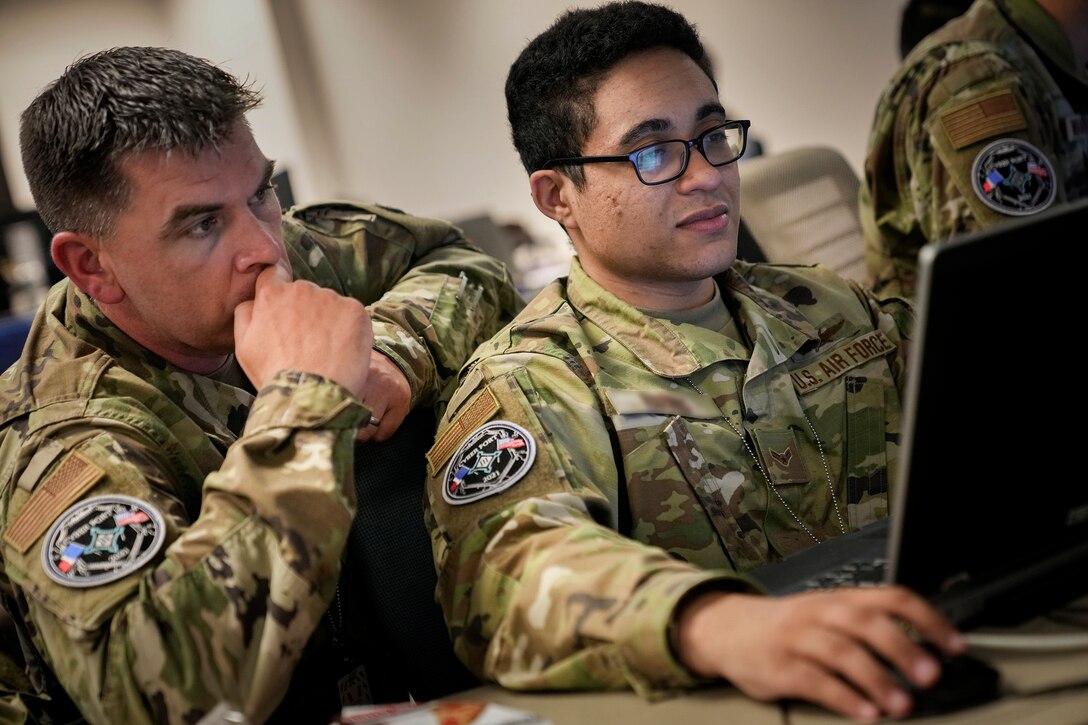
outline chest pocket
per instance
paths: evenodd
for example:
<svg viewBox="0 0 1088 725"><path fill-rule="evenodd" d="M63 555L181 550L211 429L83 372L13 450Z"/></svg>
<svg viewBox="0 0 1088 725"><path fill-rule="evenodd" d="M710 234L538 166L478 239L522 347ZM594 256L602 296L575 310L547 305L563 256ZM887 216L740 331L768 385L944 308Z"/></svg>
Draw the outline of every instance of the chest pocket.
<svg viewBox="0 0 1088 725"><path fill-rule="evenodd" d="M888 515L890 478L897 460L899 407L894 385L878 378L848 376L845 381L845 398L847 438L844 453L846 477L846 503L850 528L858 528Z"/></svg>
<svg viewBox="0 0 1088 725"><path fill-rule="evenodd" d="M890 477L897 459L900 409L899 398L892 374L885 357L895 346L879 332L871 332L847 342L816 358L794 367L790 374L796 391L810 423L819 430L823 455L832 477L838 485L838 495L844 499L849 527L857 528L887 515Z"/></svg>
<svg viewBox="0 0 1088 725"><path fill-rule="evenodd" d="M745 512L754 503L750 467L744 463L747 454L736 435L729 430L720 410L708 398L680 391L651 391L611 390L604 393L612 408L611 417L620 444L631 518L631 538L665 549L674 556L705 568L747 569L766 560L766 541L757 523Z"/></svg>

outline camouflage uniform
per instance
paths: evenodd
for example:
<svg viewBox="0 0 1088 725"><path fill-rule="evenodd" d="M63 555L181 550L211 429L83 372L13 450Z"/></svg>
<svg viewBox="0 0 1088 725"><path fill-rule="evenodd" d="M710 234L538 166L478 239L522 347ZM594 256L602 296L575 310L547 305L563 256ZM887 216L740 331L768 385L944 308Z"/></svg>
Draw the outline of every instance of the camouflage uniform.
<svg viewBox="0 0 1088 725"><path fill-rule="evenodd" d="M459 656L479 675L515 689L634 688L646 694L694 682L669 651L666 634L676 602L696 585L749 587L743 573L842 532L857 527L887 515L890 476L896 460L901 388L912 312L904 300L881 301L821 267L736 264L716 280L725 304L718 307L722 322L709 327L647 316L590 280L575 258L569 277L552 283L506 328L474 353L441 419L435 445L429 453L428 520L439 577L438 592ZM831 480L839 507L832 506Z"/></svg>
<svg viewBox="0 0 1088 725"><path fill-rule="evenodd" d="M1033 0L977 0L967 13L947 23L912 50L878 103L869 142L859 206L865 232L870 283L878 294L914 296L917 254L923 245L1041 211L1054 203L1088 197L1088 70L1076 60L1069 41L1051 17Z"/></svg>
<svg viewBox="0 0 1088 725"><path fill-rule="evenodd" d="M91 300L65 279L54 286L38 313L21 359L0 377L3 406L0 434L0 523L3 559L0 592L22 630L30 683L22 703L62 710L69 696L86 720L97 723L194 722L221 700L241 706L252 722L264 722L283 697L300 654L332 599L354 510L353 437L370 412L352 395L328 379L295 371L281 372L255 395L235 361L208 377L180 370L140 347L100 314ZM414 404L430 403L475 347L519 308L506 268L469 245L454 226L377 207L334 203L293 209L284 215L284 235L295 274L369 304L377 347L398 362L411 383ZM58 538L48 528L78 501L94 514L91 543L71 544L78 527ZM79 588L78 567L84 572L111 571L119 576ZM101 563L109 546L132 563Z"/></svg>

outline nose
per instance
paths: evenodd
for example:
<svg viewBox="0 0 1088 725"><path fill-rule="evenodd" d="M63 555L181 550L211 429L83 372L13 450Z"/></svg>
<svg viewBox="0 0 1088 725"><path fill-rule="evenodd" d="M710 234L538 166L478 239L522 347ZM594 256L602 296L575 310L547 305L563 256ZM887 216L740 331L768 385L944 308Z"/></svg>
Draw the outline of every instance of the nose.
<svg viewBox="0 0 1088 725"><path fill-rule="evenodd" d="M281 260L284 255L281 223L278 215L274 220L266 221L248 213L243 215L234 231L238 236L237 242L238 248L235 257L235 265L238 271L244 272L262 269Z"/></svg>
<svg viewBox="0 0 1088 725"><path fill-rule="evenodd" d="M722 173L735 165L735 162L719 167L712 166L697 145L689 144L688 151L688 165L681 177L675 182L681 187L680 191L685 192L695 190L711 190L722 184Z"/></svg>

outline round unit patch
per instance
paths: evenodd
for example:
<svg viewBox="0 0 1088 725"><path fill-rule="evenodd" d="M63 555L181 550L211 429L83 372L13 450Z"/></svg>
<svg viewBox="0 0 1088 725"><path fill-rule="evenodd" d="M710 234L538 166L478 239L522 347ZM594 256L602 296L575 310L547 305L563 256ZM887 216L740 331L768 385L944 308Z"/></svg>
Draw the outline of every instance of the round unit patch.
<svg viewBox="0 0 1088 725"><path fill-rule="evenodd" d="M525 429L513 423L505 421L491 421L475 430L453 456L444 476L443 497L448 504L458 505L468 503L506 490L527 473L535 458L535 440Z"/></svg>
<svg viewBox="0 0 1088 725"><path fill-rule="evenodd" d="M1020 139L1006 138L991 143L982 150L975 159L972 170L972 182L975 193L989 207L1004 214L1019 216L1034 214L1048 208L1055 199L1057 189L1055 176L1052 164L1036 147Z"/></svg>
<svg viewBox="0 0 1088 725"><path fill-rule="evenodd" d="M162 515L148 503L132 497L117 494L94 497L80 502L66 510L53 524L46 535L42 553L42 568L51 579L65 586L82 588L96 586L120 579L143 566L159 551L165 541L165 527Z"/></svg>

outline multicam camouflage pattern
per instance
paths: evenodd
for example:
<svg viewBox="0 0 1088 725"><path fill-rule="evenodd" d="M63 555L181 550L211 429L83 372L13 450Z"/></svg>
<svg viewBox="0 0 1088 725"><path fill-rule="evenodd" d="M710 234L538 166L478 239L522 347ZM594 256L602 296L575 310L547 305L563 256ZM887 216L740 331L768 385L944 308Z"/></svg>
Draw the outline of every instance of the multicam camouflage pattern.
<svg viewBox="0 0 1088 725"><path fill-rule="evenodd" d="M354 435L369 411L339 386L315 375L284 371L254 396L237 365L213 377L187 374L142 349L102 316L89 298L64 279L54 287L36 317L21 359L0 378L0 543L3 564L0 593L32 649L26 678L14 682L5 676L2 688L23 696L3 706L56 716L71 697L85 719L96 723L195 722L222 700L240 707L252 722L264 722L283 697L295 665L333 596L355 504L352 472ZM285 237L296 274L371 303L381 347L404 365L417 400L431 400L472 348L516 312L516 295L503 265L474 250L452 226L377 208L334 204L295 209L285 215ZM69 484L51 475L78 454L83 466L99 474L77 500L105 494L125 494L149 503L165 516L166 545L154 563L117 581L84 589L64 587L47 577L41 563L42 533L24 545L8 534L35 492L65 490Z"/></svg>
<svg viewBox="0 0 1088 725"><path fill-rule="evenodd" d="M375 348L391 357L405 373L413 393L412 406L433 403L474 349L514 315L522 305L505 265L469 244L459 229L443 221L416 217L385 207L339 201L291 208L285 216L284 234L295 275L367 303L374 324Z"/></svg>
<svg viewBox="0 0 1088 725"><path fill-rule="evenodd" d="M867 262L871 286L880 295L914 295L917 255L922 245L998 224L1012 217L985 204L972 186L972 167L979 154L994 141L1005 138L1028 142L1055 167L1058 203L1088 196L1088 70L1077 61L1067 38L1035 0L978 0L968 11L926 38L910 53L878 103L869 142L859 206L867 247Z"/></svg>
<svg viewBox="0 0 1088 725"><path fill-rule="evenodd" d="M741 330L736 336L647 316L596 285L574 259L569 277L547 286L512 323L474 354L445 410L430 461L427 520L439 576L438 593L459 655L479 676L519 689L632 687L646 694L694 682L669 652L666 633L674 603L695 585L712 580L746 588L745 571L814 544L792 513L821 540L841 533L829 492L829 474L848 529L887 516L891 475L897 458L901 391L913 312L904 300L877 301L870 293L820 268L737 264L717 280L729 315ZM511 487L475 501L453 505L442 494L452 453L487 419L518 424L536 439L537 449L530 471ZM743 429L752 442L751 454L733 428ZM787 510L773 493L760 467L789 506Z"/></svg>

